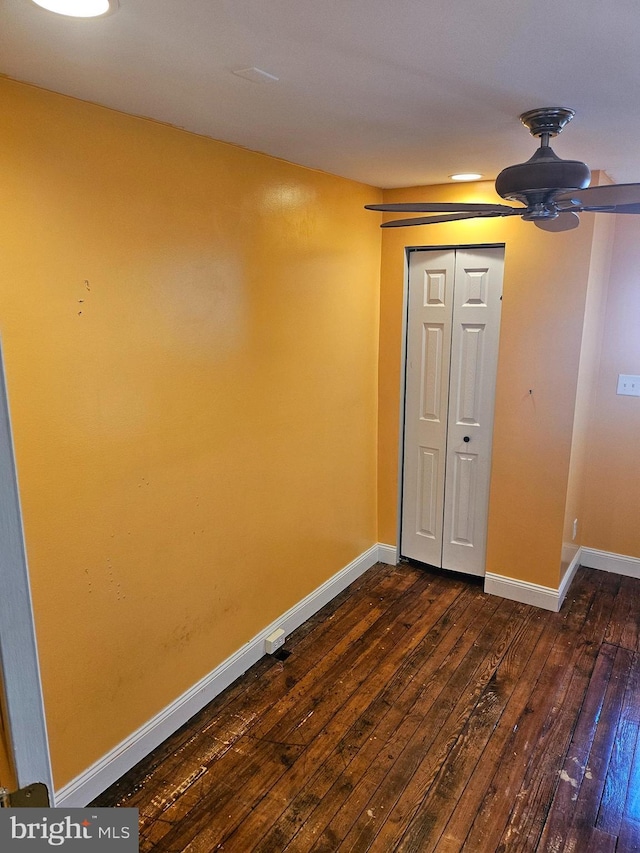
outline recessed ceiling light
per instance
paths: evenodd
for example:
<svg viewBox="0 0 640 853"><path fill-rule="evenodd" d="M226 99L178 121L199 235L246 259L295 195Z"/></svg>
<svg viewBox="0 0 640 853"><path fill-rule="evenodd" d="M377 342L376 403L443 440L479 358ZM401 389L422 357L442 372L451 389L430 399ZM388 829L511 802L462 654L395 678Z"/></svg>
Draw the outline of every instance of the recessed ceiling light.
<svg viewBox="0 0 640 853"><path fill-rule="evenodd" d="M451 180L458 181L469 181L478 180L484 177L480 174L476 173L457 173L449 176Z"/></svg>
<svg viewBox="0 0 640 853"><path fill-rule="evenodd" d="M81 18L89 18L102 16L114 11L117 7L117 0L33 0L37 5L49 11L66 16Z"/></svg>

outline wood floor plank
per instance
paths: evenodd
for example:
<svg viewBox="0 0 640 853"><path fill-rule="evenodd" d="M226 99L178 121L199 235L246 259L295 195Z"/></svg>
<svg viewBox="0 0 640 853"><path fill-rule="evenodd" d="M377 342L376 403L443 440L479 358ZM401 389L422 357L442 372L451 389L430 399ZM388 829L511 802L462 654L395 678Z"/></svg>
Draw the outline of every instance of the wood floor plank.
<svg viewBox="0 0 640 853"><path fill-rule="evenodd" d="M578 850L590 851L594 853L616 853L617 840L617 836L609 834L597 828L592 828L590 833L586 841L586 846L575 849L577 853Z"/></svg>
<svg viewBox="0 0 640 853"><path fill-rule="evenodd" d="M618 832L619 840L619 849L616 853L626 853L630 850L640 850L640 735L639 735L634 752L630 759L629 782L620 827ZM637 672L640 656L634 655L634 677ZM640 694L636 692L634 695L637 703Z"/></svg>
<svg viewBox="0 0 640 853"><path fill-rule="evenodd" d="M510 641L521 628L523 613L522 606L504 602L478 638L462 663L458 666L432 710L398 756L394 756L382 787L374 791L340 843L344 852L365 849L375 840L380 849L393 850L393 846L429 789L463 729L473 709L503 656ZM346 807L343 811L347 824L353 820L353 810ZM312 853L328 851L327 845L316 845L311 848ZM377 820L371 820L371 814L377 815Z"/></svg>
<svg viewBox="0 0 640 853"><path fill-rule="evenodd" d="M584 846L582 839L589 838L596 822L605 785L605 781L612 753L622 705L631 666L632 652L624 648L604 645L599 653L603 656L613 650L614 656L612 672L606 688L606 692L598 718L592 745L589 752L587 769L577 792L575 807L565 846L571 847L574 838L576 850ZM626 794L626 779L625 789L622 795Z"/></svg>
<svg viewBox="0 0 640 853"><path fill-rule="evenodd" d="M561 849L566 843L575 811L578 794L585 774L590 775L589 758L599 719L605 702L606 690L613 672L616 650L614 646L606 645L598 656L567 754L559 775L559 780L551 806L550 814L545 824L540 843L543 849L547 847Z"/></svg>
<svg viewBox="0 0 640 853"><path fill-rule="evenodd" d="M576 643L577 659L567 661L566 669L573 672L567 693L559 709L552 708L543 733L543 750L525 772L524 780L509 818L508 826L497 850L516 853L536 851L547 819L550 806L560 781L563 761L566 757L581 706L589 684L599 649L599 642L587 640ZM583 628L583 636L595 636L601 641L611 612L612 596L605 593L607 586L605 577Z"/></svg>
<svg viewBox="0 0 640 853"><path fill-rule="evenodd" d="M560 614L548 612L485 595L477 583L401 563L399 567L376 566L293 634L286 644L292 655L284 662L266 657L94 803L102 805L132 805L141 809L141 853L463 853L640 853L640 657L638 650L640 580L579 568Z"/></svg>
<svg viewBox="0 0 640 853"><path fill-rule="evenodd" d="M407 740L419 724L427 702L431 702L450 676L450 668L457 665L473 642L472 626L479 629L491 619L498 605L475 591L463 612L455 620L440 625L418 649L407 677L394 679L389 688L354 724L326 761L308 781L255 850L261 853L284 848L313 813L313 825L305 829L306 836L315 838L374 764L379 767L379 756L383 749L396 748ZM304 834L293 840L293 847L300 847L304 842Z"/></svg>
<svg viewBox="0 0 640 853"><path fill-rule="evenodd" d="M248 805L244 811L236 808L233 820L213 818L194 841L201 845L216 839L228 849L246 850L251 849L253 839L263 837L265 829L264 822L257 826L251 821L251 814L265 814L264 809L257 810L256 806L268 797L283 809L296 787L301 787L312 769L318 766L372 700L386 688L400 669L407 675L413 651L421 642L424 636L442 619L459 596L457 591L440 579L424 589L423 594L414 593L414 600L398 613L397 623L381 633L379 639L358 662L352 671L345 670L334 689L334 700L331 705L326 704L329 714L322 717L322 710L313 712L316 735L304 741L305 749L285 772L270 786L262 777L253 779L242 791ZM340 707L337 692L346 695L346 701ZM238 834L234 831L241 821L243 832Z"/></svg>
<svg viewBox="0 0 640 853"><path fill-rule="evenodd" d="M467 683L467 676L478 668L482 656L474 642L477 635L474 631L460 637L445 660L445 665L436 669L424 683L408 713L399 719L397 727L390 729L388 724L376 727L374 734L345 771L339 774L327 795L299 834L294 839L291 850L301 853L304 849L329 850L343 840L359 817L363 817L366 822L384 817L389 804L370 802L376 793L385 790L392 797L399 796L396 784L389 781L396 762L403 759L407 749L411 750L416 738L422 738L423 746L433 741L441 728L438 723L439 718L455 710L456 700ZM478 626L479 634L489 630L495 619L502 620L497 614L497 608L492 607L489 618L481 620ZM419 759L420 749L419 745L414 755ZM451 676L452 667L457 678ZM316 848L312 845L317 838Z"/></svg>
<svg viewBox="0 0 640 853"><path fill-rule="evenodd" d="M514 634L503 657L475 705L472 713L432 785L410 819L402 836L394 842L393 849L401 853L421 853L438 843L448 821L458 804L470 778L474 775L483 754L499 723L528 664L541 631L540 620L535 618L535 614L526 613L521 621L520 630Z"/></svg>
<svg viewBox="0 0 640 853"><path fill-rule="evenodd" d="M605 642L635 651L640 651L640 614L635 600L634 591L637 587L637 579L622 577L620 581L620 589L610 623L605 636Z"/></svg>
<svg viewBox="0 0 640 853"><path fill-rule="evenodd" d="M632 818L625 814L620 829L618 836L618 841L616 849L616 853L637 853L640 849L640 820Z"/></svg>
<svg viewBox="0 0 640 853"><path fill-rule="evenodd" d="M511 697L483 751L477 765L465 780L465 788L438 842L438 853L456 853L462 849L475 817L485 800L493 796L489 793L496 767L505 768L511 759L512 750L507 747L527 707L531 692L531 684L537 681L546 663L560 626L558 620L551 618L550 614L540 611L531 627L532 632L536 623L539 632L536 640L532 643L526 667L526 679L520 676L517 680ZM501 769L503 779L505 774Z"/></svg>
<svg viewBox="0 0 640 853"><path fill-rule="evenodd" d="M634 762L628 758L636 754L640 729L640 655L632 654L631 669L620 711L618 726L613 739L613 746L597 817L596 826L604 832L618 836L628 796L638 785L632 774Z"/></svg>
<svg viewBox="0 0 640 853"><path fill-rule="evenodd" d="M522 786L528 768L536 760L544 746L544 735L549 726L549 716L555 706L559 714L573 674L573 667L581 651L576 646L576 638L584 625L593 606L597 592L593 584L587 583L584 574L578 573L571 598L562 614L548 615L546 623L554 626L551 649L535 679L527 680L524 689L529 691L529 697L519 720L515 723L498 760L488 773L489 783L484 798L477 809L463 846L468 851L497 849L517 798L523 799Z"/></svg>
<svg viewBox="0 0 640 853"><path fill-rule="evenodd" d="M408 685L416 680L427 660L432 666L448 634L472 621L484 599L479 592L472 596L461 595L459 590L451 588L448 595L439 594L438 608L444 612L436 619L438 609L431 617L428 612L413 625L411 643L403 647L397 646L380 663L373 677L367 679L359 695L359 707L345 706L329 722L318 739L282 778L266 794L260 809L255 809L238 829L225 836L225 844L239 850L251 850L259 838L256 849L270 850L282 848L312 809L318 804L321 793L325 793L338 768L346 766L381 717L401 702Z"/></svg>
<svg viewBox="0 0 640 853"><path fill-rule="evenodd" d="M379 651L375 641L391 629L399 636L411 628L411 613L421 591L440 581L422 574L403 596L396 600L356 637L348 636L341 638L316 666L291 687L279 700L266 711L236 747L216 758L216 775L204 773L196 779L172 806L163 813L163 822L141 831L141 837L153 843L166 835L166 844L180 843L183 849L202 832L212 832L211 804L222 810L233 796L226 781L231 775L242 793L234 805L246 812L253 805L250 795L252 778L269 779L272 785L318 732L334 710L334 704L321 702L328 690L342 702L362 683L378 661ZM291 747L290 753L280 754L278 747L284 745ZM166 831L166 820L181 824Z"/></svg>
<svg viewBox="0 0 640 853"><path fill-rule="evenodd" d="M575 723L588 685L599 647L584 638L584 631L604 633L616 595L613 589L608 597L600 584L604 579L598 578L599 585L578 586L566 611L560 618L561 627L547 662L537 682L533 685L529 702L506 748L504 759L478 812L465 843L467 850L490 850L535 849L554 794Z"/></svg>

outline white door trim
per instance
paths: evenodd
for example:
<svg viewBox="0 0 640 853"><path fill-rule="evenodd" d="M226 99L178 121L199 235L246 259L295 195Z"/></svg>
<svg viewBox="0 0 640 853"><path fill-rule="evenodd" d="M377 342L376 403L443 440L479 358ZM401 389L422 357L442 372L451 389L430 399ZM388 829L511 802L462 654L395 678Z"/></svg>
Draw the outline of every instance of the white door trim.
<svg viewBox="0 0 640 853"><path fill-rule="evenodd" d="M9 738L9 745L19 787L37 782L43 782L53 797L52 775L41 684L28 571L11 428L10 416L1 343L0 345L0 664L4 689L4 707Z"/></svg>

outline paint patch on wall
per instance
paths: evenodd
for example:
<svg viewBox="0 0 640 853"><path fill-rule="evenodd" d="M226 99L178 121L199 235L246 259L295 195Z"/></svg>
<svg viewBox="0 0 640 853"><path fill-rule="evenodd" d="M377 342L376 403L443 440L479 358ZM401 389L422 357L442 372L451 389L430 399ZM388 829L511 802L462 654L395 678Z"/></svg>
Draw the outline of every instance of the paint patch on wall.
<svg viewBox="0 0 640 853"><path fill-rule="evenodd" d="M167 346L173 350L177 347L186 356L194 358L218 356L223 358L241 349L246 341L246 312L245 275L239 260L223 253L212 252L207 255L195 251L191 253L164 259L157 270L158 286L159 342L167 335Z"/></svg>

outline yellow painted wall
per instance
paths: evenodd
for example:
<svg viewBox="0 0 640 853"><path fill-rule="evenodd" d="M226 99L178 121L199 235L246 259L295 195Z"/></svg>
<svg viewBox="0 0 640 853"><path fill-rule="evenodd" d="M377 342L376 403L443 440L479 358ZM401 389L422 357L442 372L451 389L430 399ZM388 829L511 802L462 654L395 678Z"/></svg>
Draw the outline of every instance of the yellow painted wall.
<svg viewBox="0 0 640 853"><path fill-rule="evenodd" d="M593 234L593 216L585 215L579 229L558 234L544 232L518 218L477 220L384 231L382 252L379 396L379 539L389 543L397 542L398 459L401 362L402 311L405 246L505 244L505 272L497 385L486 569L490 572L551 587L558 587L580 350ZM492 184L483 183L385 191L385 202L432 200L497 201Z"/></svg>
<svg viewBox="0 0 640 853"><path fill-rule="evenodd" d="M605 326L605 314L616 216L595 216L589 273L577 390L564 526L562 561L562 575L566 571L583 543L585 528L585 500L588 488L586 480L587 463L592 452L590 445L589 435L602 348L602 342ZM591 184L610 183L603 175L596 175ZM573 528L577 520L575 539Z"/></svg>
<svg viewBox="0 0 640 853"><path fill-rule="evenodd" d="M640 223L636 216L617 216L600 365L590 421L588 461L586 467L584 546L640 559L640 463L638 459L638 441L640 434L640 398L618 396L616 392L618 373L640 374L640 286L638 274L640 267Z"/></svg>
<svg viewBox="0 0 640 853"><path fill-rule="evenodd" d="M68 782L224 660L269 623L376 542L377 347L380 240L377 218L362 207L381 198L378 190L6 80L0 80L1 270L0 316L56 788Z"/></svg>

